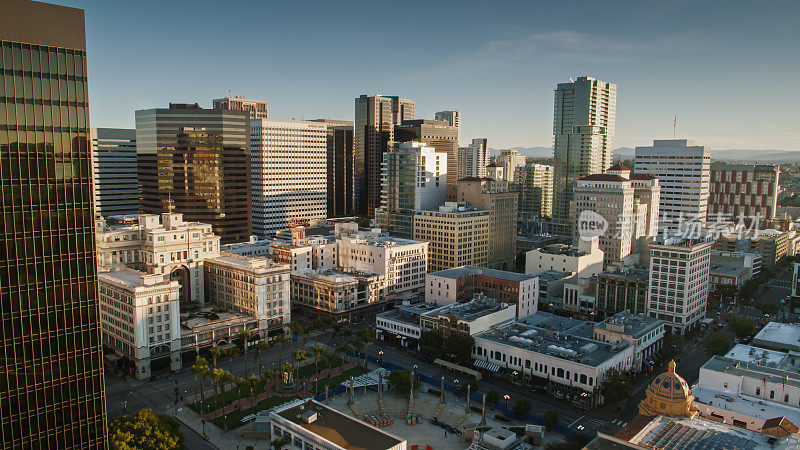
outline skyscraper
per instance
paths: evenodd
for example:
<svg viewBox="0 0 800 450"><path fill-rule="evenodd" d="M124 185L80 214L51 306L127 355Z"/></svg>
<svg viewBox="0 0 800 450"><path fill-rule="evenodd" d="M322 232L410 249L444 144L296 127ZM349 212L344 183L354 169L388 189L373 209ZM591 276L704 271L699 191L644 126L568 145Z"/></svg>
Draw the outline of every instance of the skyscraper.
<svg viewBox="0 0 800 450"><path fill-rule="evenodd" d="M514 149L506 149L501 151L500 155L496 159L498 164L503 165L503 180L511 183L515 182L515 176L517 168L525 166L526 162L526 157Z"/></svg>
<svg viewBox="0 0 800 450"><path fill-rule="evenodd" d="M418 210L434 210L445 202L446 186L447 155L419 142L405 142L403 143L394 143L392 150L384 155L382 182L382 206L375 212L377 225L383 230L401 238L413 238L413 213Z"/></svg>
<svg viewBox="0 0 800 450"><path fill-rule="evenodd" d="M356 213L374 217L374 210L380 206L381 186L381 167L383 154L388 150L388 143L394 140L394 126L414 118L415 112L415 106L414 101L397 97L392 97L373 95L362 95L355 99L354 146L354 185L355 207Z"/></svg>
<svg viewBox="0 0 800 450"><path fill-rule="evenodd" d="M455 200L457 183L458 135L458 129L443 121L418 119L405 121L400 125L395 126L395 140L399 142L415 141L424 143L432 147L438 152L447 153L447 201Z"/></svg>
<svg viewBox="0 0 800 450"><path fill-rule="evenodd" d="M776 214L779 184L780 167L772 164L730 164L722 162L715 162L710 165L710 185L709 208L708 214L737 221L741 218L749 225L757 218L761 223L773 220Z"/></svg>
<svg viewBox="0 0 800 450"><path fill-rule="evenodd" d="M486 177L486 171L488 148L487 138L475 138L470 145L458 148L457 173L457 179L468 177Z"/></svg>
<svg viewBox="0 0 800 450"><path fill-rule="evenodd" d="M516 247L518 204L518 192L508 190L508 183L494 180L489 178L466 178L459 181L457 193L459 202L468 203L476 208L490 212L490 234L488 267L507 270L513 267L516 254ZM459 246L455 246L455 252L459 254Z"/></svg>
<svg viewBox="0 0 800 450"><path fill-rule="evenodd" d="M103 216L139 214L139 202L136 146L134 129L99 128L91 128L93 173L94 179L95 212Z"/></svg>
<svg viewBox="0 0 800 450"><path fill-rule="evenodd" d="M262 237L269 237L279 230L301 225L308 225L311 220L325 219L327 212L327 185L328 181L327 158L327 126L320 122L267 119L255 119L251 122L252 198L253 233Z"/></svg>
<svg viewBox="0 0 800 450"><path fill-rule="evenodd" d="M353 122L327 119L316 119L311 121L325 123L327 127L327 217L331 218L353 216L355 211L354 175Z"/></svg>
<svg viewBox="0 0 800 450"><path fill-rule="evenodd" d="M244 111L248 113L251 119L255 119L268 118L268 102L265 100L253 100L238 96L234 97L226 97L212 100L213 109L219 110L236 111Z"/></svg>
<svg viewBox="0 0 800 450"><path fill-rule="evenodd" d="M552 213L553 168L554 166L539 164L529 164L516 168L515 182L519 191L519 207L518 216L520 221L531 221L543 217L550 217Z"/></svg>
<svg viewBox="0 0 800 450"><path fill-rule="evenodd" d="M169 109L136 110L136 133L141 213L160 214L171 210L183 214L186 220L211 224L215 233L221 237L223 244L247 241L252 233L251 215L249 121L248 114L242 111L204 109L195 104L170 104Z"/></svg>
<svg viewBox="0 0 800 450"><path fill-rule="evenodd" d="M435 112L435 120L446 121L449 125L454 127L458 129L458 138L460 142L460 135L461 137L460 128L461 116L460 112L453 110L444 110L446 111Z"/></svg>
<svg viewBox="0 0 800 450"><path fill-rule="evenodd" d="M634 172L641 175L649 175L658 179L661 186L660 201L660 229L673 231L678 229L681 221L706 221L708 208L710 184L710 151L708 147L694 145L694 141L685 139L676 140L655 140L652 147L635 147Z"/></svg>
<svg viewBox="0 0 800 450"><path fill-rule="evenodd" d="M23 0L5 0L0 3L0 187L3 218L3 242L0 257L0 316L2 323L0 353L0 448L105 448L107 435L94 236L84 17L83 10Z"/></svg>
<svg viewBox="0 0 800 450"><path fill-rule="evenodd" d="M573 196L572 190L577 179L592 174L602 173L611 165L612 145L615 127L616 85L584 76L568 83L559 83L555 92L554 123L554 181L553 226L556 233L568 235L572 234L573 220L571 215Z"/></svg>

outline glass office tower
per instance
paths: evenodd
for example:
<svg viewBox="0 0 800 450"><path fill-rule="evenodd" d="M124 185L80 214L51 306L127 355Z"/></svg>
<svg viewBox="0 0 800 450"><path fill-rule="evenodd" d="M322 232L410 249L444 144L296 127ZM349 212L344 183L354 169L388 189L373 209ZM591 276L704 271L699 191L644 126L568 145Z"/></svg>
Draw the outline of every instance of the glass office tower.
<svg viewBox="0 0 800 450"><path fill-rule="evenodd" d="M0 1L0 200L2 207L0 255L0 441L1 448L105 448L106 430L104 388L96 276L89 135L84 18L82 10L21 0Z"/></svg>

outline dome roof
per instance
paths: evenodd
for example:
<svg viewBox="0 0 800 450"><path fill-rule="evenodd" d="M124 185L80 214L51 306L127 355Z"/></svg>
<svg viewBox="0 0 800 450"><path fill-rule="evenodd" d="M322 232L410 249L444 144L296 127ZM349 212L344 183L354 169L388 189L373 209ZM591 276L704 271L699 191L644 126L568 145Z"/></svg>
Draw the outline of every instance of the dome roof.
<svg viewBox="0 0 800 450"><path fill-rule="evenodd" d="M691 392L687 383L684 379L675 372L676 366L675 361L670 361L667 372L657 376L650 385L648 390L660 398L670 400L684 400L688 398Z"/></svg>

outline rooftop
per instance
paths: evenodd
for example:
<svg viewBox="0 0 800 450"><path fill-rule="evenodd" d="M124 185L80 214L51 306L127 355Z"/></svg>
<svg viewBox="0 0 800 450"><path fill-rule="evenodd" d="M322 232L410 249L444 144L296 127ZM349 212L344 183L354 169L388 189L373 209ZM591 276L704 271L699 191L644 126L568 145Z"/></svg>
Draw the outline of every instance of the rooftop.
<svg viewBox="0 0 800 450"><path fill-rule="evenodd" d="M518 282L525 281L537 278L536 275L525 274L507 271L502 270L471 266L463 266L455 268L442 270L428 274L445 278L454 279L458 279L475 275L479 275L499 279Z"/></svg>
<svg viewBox="0 0 800 450"><path fill-rule="evenodd" d="M645 266L630 266L618 267L611 265L604 271L599 276L619 278L637 281L649 281L649 268Z"/></svg>
<svg viewBox="0 0 800 450"><path fill-rule="evenodd" d="M710 268L710 273L720 276L739 276L746 275L750 271L750 267L735 267L723 265L712 264Z"/></svg>
<svg viewBox="0 0 800 450"><path fill-rule="evenodd" d="M425 242L416 240L394 237L385 233L377 235L370 232L362 232L360 231L349 236L352 241L373 246L384 247L389 247L407 245L415 245ZM347 237L343 237L344 240Z"/></svg>
<svg viewBox="0 0 800 450"><path fill-rule="evenodd" d="M207 261L217 262L228 265L240 267L244 269L263 269L263 271L272 270L289 270L290 266L287 264L275 264L272 259L261 257L249 257L226 253L222 253L219 257L211 258L207 259Z"/></svg>
<svg viewBox="0 0 800 450"><path fill-rule="evenodd" d="M796 371L790 371L743 362L719 356L713 356L700 368L702 369L720 372L739 377L757 379L761 383L769 382L792 386L796 388L800 388L800 374Z"/></svg>
<svg viewBox="0 0 800 450"><path fill-rule="evenodd" d="M571 272L560 271L552 269L540 272L533 275L539 277L540 283L544 282L555 281L572 276Z"/></svg>
<svg viewBox="0 0 800 450"><path fill-rule="evenodd" d="M692 386L692 393L695 397L695 401L714 407L721 408L766 421L778 417L785 417L794 423L800 423L800 409L793 406L780 405L780 403L757 399L757 398L741 396L735 392L715 389L699 385Z"/></svg>
<svg viewBox="0 0 800 450"><path fill-rule="evenodd" d="M236 312L221 312L216 313L217 319L209 319L200 315L186 314L182 314L181 321L181 326L182 336L190 335L197 333L209 332L214 329L231 327L257 321L256 317ZM211 312L211 308L204 308L201 312L206 313Z"/></svg>
<svg viewBox="0 0 800 450"><path fill-rule="evenodd" d="M561 255L571 256L575 257L584 256L588 254L587 252L579 250L580 249L576 246L565 244L551 244L544 247L537 249L531 250L546 254Z"/></svg>
<svg viewBox="0 0 800 450"><path fill-rule="evenodd" d="M800 325L794 324L789 324L774 322L769 322L754 338L751 344L753 345L783 350L789 350L800 351Z"/></svg>
<svg viewBox="0 0 800 450"><path fill-rule="evenodd" d="M651 421L637 434L629 441L632 443L661 450L726 450L730 449L745 450L764 450L771 449L770 441L771 437L760 433L709 420L699 418L689 419L673 419L662 416L658 416Z"/></svg>
<svg viewBox="0 0 800 450"><path fill-rule="evenodd" d="M787 358L787 354L783 352L770 350L765 349L743 344L737 344L724 357L743 362L755 364L767 367L780 368L781 363Z"/></svg>
<svg viewBox="0 0 800 450"><path fill-rule="evenodd" d="M109 282L120 284L132 289L143 287L162 287L178 281L171 281L162 274L150 274L127 268L123 268L118 270L98 273L98 277Z"/></svg>
<svg viewBox="0 0 800 450"><path fill-rule="evenodd" d="M603 181L620 182L624 182L629 180L619 175L611 174L593 174L581 178L577 181Z"/></svg>
<svg viewBox="0 0 800 450"><path fill-rule="evenodd" d="M389 449L405 441L371 426L366 423L346 415L313 400L309 399L301 403L290 403L286 408L277 410L273 413L313 434L333 443L343 448L351 450L380 450ZM316 412L316 419L309 422L307 419L310 411Z"/></svg>
<svg viewBox="0 0 800 450"><path fill-rule="evenodd" d="M301 277L325 282L335 284L344 284L356 282L360 279L380 276L376 273L342 268L335 268L303 269L292 272L292 277Z"/></svg>
<svg viewBox="0 0 800 450"><path fill-rule="evenodd" d="M635 314L625 311L623 311L605 319L594 326L599 328L631 335L637 338L642 336L659 327L663 322L660 320L652 317Z"/></svg>
<svg viewBox="0 0 800 450"><path fill-rule="evenodd" d="M454 303L444 306L420 314L426 317L437 317L440 315L453 315L462 320L471 322L485 316L510 308L515 308L514 304L509 304L497 302L492 299L483 298L461 303Z"/></svg>
<svg viewBox="0 0 800 450"><path fill-rule="evenodd" d="M419 326L419 316L426 313L442 307L441 306L433 303L427 303L421 302L408 305L399 305L391 310L379 314L376 316L390 320L406 323L410 325Z"/></svg>
<svg viewBox="0 0 800 450"><path fill-rule="evenodd" d="M524 349L541 354L548 355L590 366L596 367L629 347L629 343L609 344L564 332L557 331L530 325L523 322L518 321L479 334L474 337L485 339L518 348Z"/></svg>

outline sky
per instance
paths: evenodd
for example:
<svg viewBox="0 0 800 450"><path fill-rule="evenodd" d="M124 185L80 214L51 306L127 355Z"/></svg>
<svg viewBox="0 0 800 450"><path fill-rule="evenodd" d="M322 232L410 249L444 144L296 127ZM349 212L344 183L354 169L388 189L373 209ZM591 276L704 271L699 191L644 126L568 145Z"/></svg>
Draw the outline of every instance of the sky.
<svg viewBox="0 0 800 450"><path fill-rule="evenodd" d="M284 119L332 118L353 121L354 98L362 94L397 95L415 100L417 118L433 118L435 111L454 109L462 112L462 142L485 136L493 148L552 146L553 92L557 84L585 74L618 85L615 148L650 144L653 139L672 138L674 116L678 115L676 135L716 149L757 149L800 150L800 83L791 81L800 73L800 2L792 0L749 1L535 1L359 1L55 0L51 2L85 9L91 124L97 127L134 128L134 110L166 106L170 102L197 102L209 108L212 99L230 95L269 100L269 117Z"/></svg>

